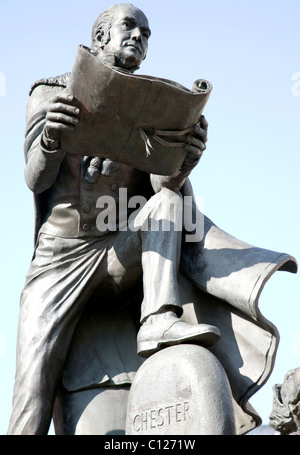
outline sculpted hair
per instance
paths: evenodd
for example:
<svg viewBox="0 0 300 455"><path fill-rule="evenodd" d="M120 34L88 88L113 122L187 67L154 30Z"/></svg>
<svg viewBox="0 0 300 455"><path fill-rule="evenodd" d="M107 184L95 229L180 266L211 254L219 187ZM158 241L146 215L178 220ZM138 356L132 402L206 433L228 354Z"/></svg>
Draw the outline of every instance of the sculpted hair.
<svg viewBox="0 0 300 455"><path fill-rule="evenodd" d="M91 49L94 49L96 43L100 41L103 48L110 40L110 31L112 24L114 16L114 11L122 6L128 6L135 7L131 4L114 4L101 13L96 20L93 26L92 31L92 37Z"/></svg>

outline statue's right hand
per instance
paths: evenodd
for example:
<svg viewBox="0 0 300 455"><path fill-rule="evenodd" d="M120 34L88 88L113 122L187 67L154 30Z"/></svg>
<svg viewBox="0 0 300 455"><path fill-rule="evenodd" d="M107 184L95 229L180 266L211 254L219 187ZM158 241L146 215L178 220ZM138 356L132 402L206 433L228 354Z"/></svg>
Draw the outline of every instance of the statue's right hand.
<svg viewBox="0 0 300 455"><path fill-rule="evenodd" d="M65 131L70 131L74 130L79 121L80 110L78 106L78 102L75 97L69 94L62 94L64 95L59 95L49 101L46 112L46 122L43 131L42 140L46 148L50 150L58 150L61 146L60 140L61 138L61 133Z"/></svg>

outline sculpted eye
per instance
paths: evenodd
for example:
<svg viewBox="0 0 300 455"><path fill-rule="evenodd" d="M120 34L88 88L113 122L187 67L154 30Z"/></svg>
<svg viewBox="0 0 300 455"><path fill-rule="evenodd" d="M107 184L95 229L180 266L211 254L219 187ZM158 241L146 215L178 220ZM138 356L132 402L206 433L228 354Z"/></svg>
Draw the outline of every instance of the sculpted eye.
<svg viewBox="0 0 300 455"><path fill-rule="evenodd" d="M129 21L123 21L122 23L122 27L126 29L130 28L131 25Z"/></svg>
<svg viewBox="0 0 300 455"><path fill-rule="evenodd" d="M142 31L142 33L143 37L145 37L148 41L150 34L149 36L149 32L145 31Z"/></svg>

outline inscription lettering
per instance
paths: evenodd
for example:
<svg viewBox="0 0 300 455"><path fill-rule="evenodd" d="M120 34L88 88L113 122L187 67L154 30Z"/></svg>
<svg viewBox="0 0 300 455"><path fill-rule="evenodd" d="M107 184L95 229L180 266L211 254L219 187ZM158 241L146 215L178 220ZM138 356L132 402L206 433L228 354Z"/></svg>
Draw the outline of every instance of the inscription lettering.
<svg viewBox="0 0 300 455"><path fill-rule="evenodd" d="M180 403L146 411L136 415L133 420L133 427L136 432L144 431L154 429L158 427L161 427L175 423L186 421L188 417L189 406L189 402L185 401L187 402Z"/></svg>

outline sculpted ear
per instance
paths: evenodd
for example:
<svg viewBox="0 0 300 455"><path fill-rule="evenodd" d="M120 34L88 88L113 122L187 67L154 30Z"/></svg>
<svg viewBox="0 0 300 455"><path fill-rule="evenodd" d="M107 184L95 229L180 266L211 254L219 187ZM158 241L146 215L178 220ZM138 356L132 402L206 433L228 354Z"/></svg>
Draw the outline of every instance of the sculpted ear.
<svg viewBox="0 0 300 455"><path fill-rule="evenodd" d="M99 29L96 33L95 37L99 44L100 42L100 47L103 49L105 46L110 40L110 32L109 30Z"/></svg>
<svg viewBox="0 0 300 455"><path fill-rule="evenodd" d="M96 35L96 39L100 44L101 42L101 47L105 47L104 46L103 40L104 34L103 30L98 30L100 31L97 31Z"/></svg>

